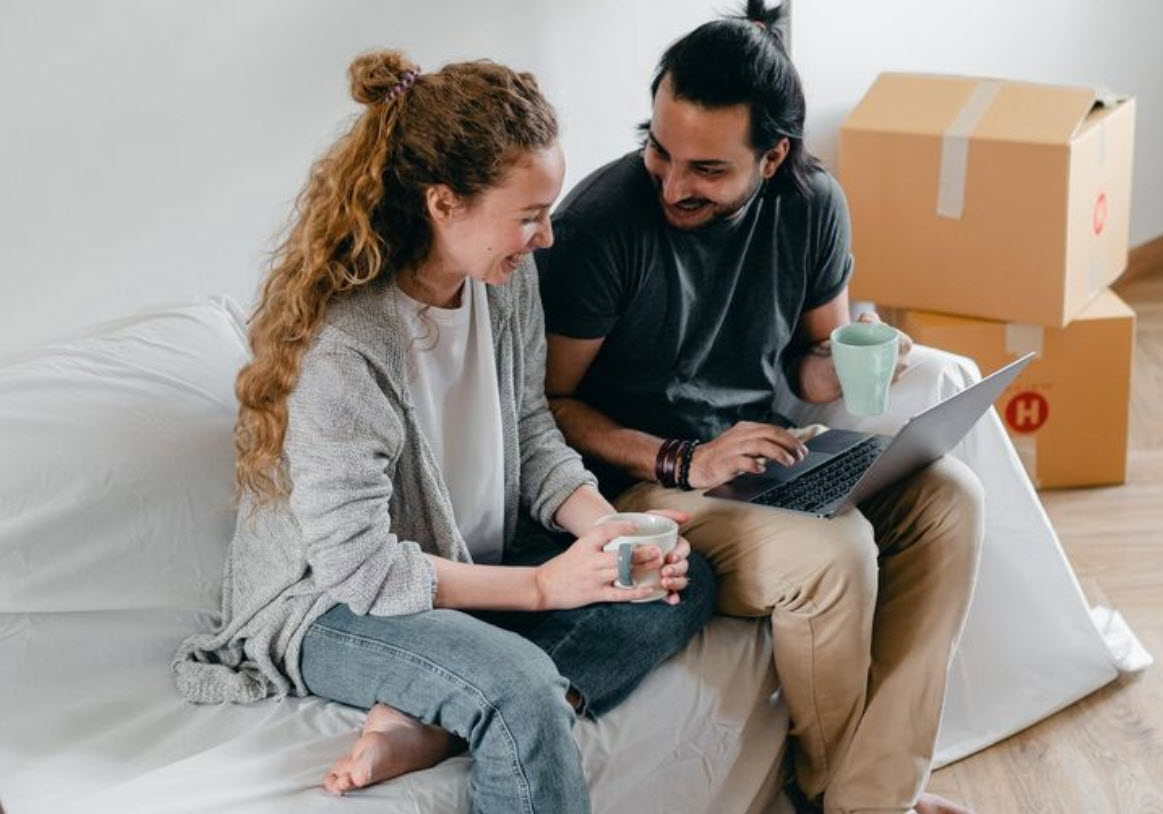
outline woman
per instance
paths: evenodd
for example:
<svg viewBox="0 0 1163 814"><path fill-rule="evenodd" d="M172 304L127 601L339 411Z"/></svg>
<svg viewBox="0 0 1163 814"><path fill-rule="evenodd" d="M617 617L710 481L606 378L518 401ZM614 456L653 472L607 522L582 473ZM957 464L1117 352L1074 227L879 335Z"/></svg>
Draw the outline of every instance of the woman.
<svg viewBox="0 0 1163 814"><path fill-rule="evenodd" d="M174 657L178 688L193 702L250 701L273 695L310 693L370 710L357 744L331 768L323 786L338 793L432 765L462 747L473 752L473 811L588 811L588 794L571 728L577 714L599 715L621 701L648 671L679 649L706 623L714 604L712 574L683 539L664 562L657 548L639 548L638 567L661 568L667 601L629 606L651 590L613 587L617 563L601 546L627 528L594 524L612 510L556 428L543 393L545 341L531 251L553 242L548 210L560 191L564 167L553 113L531 77L487 62L455 64L425 75L396 51L360 56L350 68L353 97L367 107L350 131L317 163L300 198L297 220L264 283L249 335L255 359L238 376L237 472L242 501L226 570L221 630L188 638ZM518 506L533 518L518 527Z"/></svg>

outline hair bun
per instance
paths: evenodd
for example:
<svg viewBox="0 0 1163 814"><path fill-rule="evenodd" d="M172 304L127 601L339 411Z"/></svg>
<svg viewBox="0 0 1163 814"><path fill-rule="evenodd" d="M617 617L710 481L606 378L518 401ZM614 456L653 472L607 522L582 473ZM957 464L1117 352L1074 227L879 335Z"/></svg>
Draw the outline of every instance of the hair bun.
<svg viewBox="0 0 1163 814"><path fill-rule="evenodd" d="M765 0L746 0L743 10L739 16L749 22L761 25L771 31L775 31L782 21L785 11L783 1L771 8L767 8Z"/></svg>
<svg viewBox="0 0 1163 814"><path fill-rule="evenodd" d="M404 74L409 71L419 72L418 66L405 56L402 51L382 50L359 55L350 65L349 70L352 96L356 102L366 105L374 104L382 101L389 91L404 79Z"/></svg>

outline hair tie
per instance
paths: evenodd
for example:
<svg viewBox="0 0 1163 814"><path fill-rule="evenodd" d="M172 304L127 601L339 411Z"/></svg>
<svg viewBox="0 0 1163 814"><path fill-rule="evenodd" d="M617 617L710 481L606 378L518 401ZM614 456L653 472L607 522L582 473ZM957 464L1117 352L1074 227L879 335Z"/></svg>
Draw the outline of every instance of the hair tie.
<svg viewBox="0 0 1163 814"><path fill-rule="evenodd" d="M385 95L383 101L386 103L393 101L409 89L419 75L420 72L408 69L402 76L401 80L390 89Z"/></svg>

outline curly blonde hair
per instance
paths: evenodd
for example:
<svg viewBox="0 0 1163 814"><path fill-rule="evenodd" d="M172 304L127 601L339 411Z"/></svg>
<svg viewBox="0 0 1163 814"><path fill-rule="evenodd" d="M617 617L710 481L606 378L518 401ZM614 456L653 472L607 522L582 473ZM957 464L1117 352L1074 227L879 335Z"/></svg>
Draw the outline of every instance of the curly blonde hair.
<svg viewBox="0 0 1163 814"><path fill-rule="evenodd" d="M301 361L334 298L347 295L383 275L411 269L427 258L433 240L423 198L428 187L443 183L465 201L500 183L506 171L526 153L550 147L558 137L555 115L532 76L486 61L449 64L436 73L424 74L400 52L387 50L357 56L348 71L353 99L366 106L349 131L312 167L307 184L298 196L290 230L272 256L248 330L254 359L239 372L235 387L240 407L235 432L237 488L254 493L260 502L285 495L291 488L281 454L288 422L287 399L297 383Z"/></svg>

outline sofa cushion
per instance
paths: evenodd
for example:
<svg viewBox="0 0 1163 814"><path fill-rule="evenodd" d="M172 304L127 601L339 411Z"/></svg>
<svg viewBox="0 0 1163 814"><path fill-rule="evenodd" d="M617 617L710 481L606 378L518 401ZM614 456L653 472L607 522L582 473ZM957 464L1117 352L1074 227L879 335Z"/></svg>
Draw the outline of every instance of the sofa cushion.
<svg viewBox="0 0 1163 814"><path fill-rule="evenodd" d="M232 475L233 467L232 430L235 417L234 376L248 355L241 312L229 299L217 297L152 310L92 329L84 334L13 357L0 364L0 612L116 610L151 608L219 609L223 560L233 527Z"/></svg>

